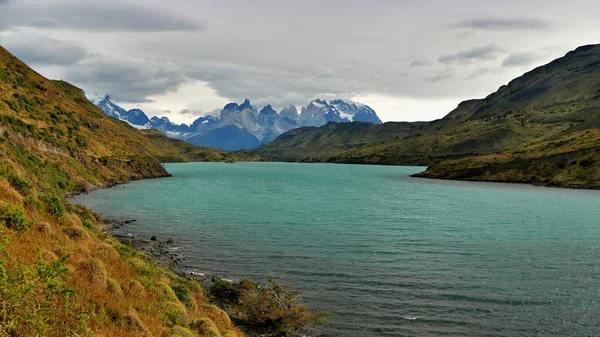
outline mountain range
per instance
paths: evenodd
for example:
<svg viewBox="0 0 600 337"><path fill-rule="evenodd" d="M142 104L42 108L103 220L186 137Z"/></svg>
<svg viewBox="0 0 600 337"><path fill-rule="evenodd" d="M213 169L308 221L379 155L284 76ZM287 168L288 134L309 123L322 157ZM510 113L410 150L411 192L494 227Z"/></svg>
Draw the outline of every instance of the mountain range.
<svg viewBox="0 0 600 337"><path fill-rule="evenodd" d="M414 123L387 123L379 125L352 123L345 125L328 124L320 127L306 127L288 131L269 144L264 145L253 152L269 160L399 165L416 165L431 166L420 176L434 178L534 183L547 185L593 188L600 188L600 134L600 45L581 46L560 58L530 71L502 86L495 92L482 99L465 101L443 118L435 121Z"/></svg>
<svg viewBox="0 0 600 337"><path fill-rule="evenodd" d="M330 122L340 123L349 122L367 122L377 124L382 123L374 110L368 106L360 103L341 99L327 101L318 99L314 100L304 107L300 111L293 105L283 108L278 114L271 105L267 105L259 111L247 98L242 104L232 103L225 105L218 116L206 116L200 117L190 124L177 124L172 122L166 117L149 117L139 109L126 110L113 102L110 96L106 96L95 103L106 115L126 122L139 129L155 129L161 131L169 137L186 141L195 145L214 147L226 150L252 149L270 142L283 133L292 129L305 126L320 126Z"/></svg>

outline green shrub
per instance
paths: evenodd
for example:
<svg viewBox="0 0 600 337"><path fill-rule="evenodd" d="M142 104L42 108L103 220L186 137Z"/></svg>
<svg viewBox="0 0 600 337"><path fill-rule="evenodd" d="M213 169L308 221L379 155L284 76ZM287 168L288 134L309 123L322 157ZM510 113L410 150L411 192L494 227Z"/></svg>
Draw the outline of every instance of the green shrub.
<svg viewBox="0 0 600 337"><path fill-rule="evenodd" d="M173 286L170 288L172 288L176 296L182 303L186 304L186 305L191 303L192 299L191 294L188 288L184 286Z"/></svg>
<svg viewBox="0 0 600 337"><path fill-rule="evenodd" d="M66 264L68 255L52 263L46 263L40 258L35 265L21 265L8 269L4 267L3 261L0 261L0 336L48 336L87 335L89 315L75 310L70 301L74 291L66 287L60 276L69 269Z"/></svg>
<svg viewBox="0 0 600 337"><path fill-rule="evenodd" d="M8 177L8 181L10 185L16 189L23 195L27 195L32 186L31 184L30 184L18 175L14 174L10 174Z"/></svg>
<svg viewBox="0 0 600 337"><path fill-rule="evenodd" d="M7 228L23 232L27 231L32 226L33 222L26 220L25 214L23 210L14 206L7 204L0 207L0 223L3 223Z"/></svg>
<svg viewBox="0 0 600 337"><path fill-rule="evenodd" d="M100 157L99 162L106 166L107 166L113 162L113 160L111 158L107 157L103 156L105 157Z"/></svg>
<svg viewBox="0 0 600 337"><path fill-rule="evenodd" d="M326 313L317 312L299 303L299 294L289 286L277 280L272 280L266 285L262 286L246 279L236 283L220 280L212 285L209 292L213 300L228 309L228 313L244 324L252 327L265 334L284 337L291 336L300 336L314 329L316 325L326 324Z"/></svg>
<svg viewBox="0 0 600 337"><path fill-rule="evenodd" d="M57 217L61 217L64 215L65 211L65 207L60 197L59 197L55 195L47 195L43 197L43 200L46 206L47 211L52 215L56 216Z"/></svg>

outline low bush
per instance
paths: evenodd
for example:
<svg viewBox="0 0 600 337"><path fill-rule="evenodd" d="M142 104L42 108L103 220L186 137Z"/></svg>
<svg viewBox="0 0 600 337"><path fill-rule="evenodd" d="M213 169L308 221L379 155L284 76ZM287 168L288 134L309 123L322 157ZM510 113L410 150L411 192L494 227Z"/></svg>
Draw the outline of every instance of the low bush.
<svg viewBox="0 0 600 337"><path fill-rule="evenodd" d="M30 188L31 189L32 185L16 174L10 174L8 177L9 184L21 193L22 195L26 196L29 192Z"/></svg>
<svg viewBox="0 0 600 337"><path fill-rule="evenodd" d="M192 302L192 297L190 292L188 288L184 286L173 286L171 287L178 300L187 305L188 305Z"/></svg>
<svg viewBox="0 0 600 337"><path fill-rule="evenodd" d="M24 232L28 230L32 226L33 222L26 219L24 211L20 208L7 204L3 204L5 205L0 206L0 224L2 224L6 227L10 229L16 230L20 232Z"/></svg>
<svg viewBox="0 0 600 337"><path fill-rule="evenodd" d="M12 268L5 268L3 261L0 261L0 336L50 336L87 335L89 331L87 327L89 316L76 312L70 302L74 291L66 287L61 280L61 275L68 270L66 263L68 255L51 263L45 263L41 257L35 265L22 265Z"/></svg>
<svg viewBox="0 0 600 337"><path fill-rule="evenodd" d="M292 336L302 336L314 329L318 325L326 324L326 313L314 311L298 302L300 297L298 292L294 290L288 285L276 280L270 280L267 285L262 286L250 280L244 280L234 283L223 280L218 280L211 287L209 293L214 300L222 305L232 317L247 325L251 326L269 336L287 337Z"/></svg>
<svg viewBox="0 0 600 337"><path fill-rule="evenodd" d="M59 197L55 195L47 195L42 198L46 206L47 211L52 215L58 217L62 217L65 213L65 207L60 197Z"/></svg>

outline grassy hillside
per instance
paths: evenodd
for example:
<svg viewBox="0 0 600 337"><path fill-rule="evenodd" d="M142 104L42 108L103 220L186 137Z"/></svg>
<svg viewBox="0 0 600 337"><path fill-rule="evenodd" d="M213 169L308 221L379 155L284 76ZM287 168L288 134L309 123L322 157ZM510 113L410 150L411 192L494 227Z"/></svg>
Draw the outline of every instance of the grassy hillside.
<svg viewBox="0 0 600 337"><path fill-rule="evenodd" d="M183 279L158 267L153 259L118 242L100 228L100 218L90 211L71 204L62 197L65 193L84 190L91 186L103 186L119 181L168 175L157 159L167 154L147 137L125 123L107 117L86 99L82 91L64 82L45 79L0 47L0 336L244 336L233 325L225 312L210 303L208 297L196 282Z"/></svg>
<svg viewBox="0 0 600 337"><path fill-rule="evenodd" d="M140 130L162 154L157 156L161 162L227 162L250 161L260 161L261 157L256 154L236 152L236 153L214 148L196 146L180 140L169 138L157 130Z"/></svg>
<svg viewBox="0 0 600 337"><path fill-rule="evenodd" d="M430 178L485 181L540 184L542 185L581 188L600 188L600 129L593 129L571 132L555 138L504 152L482 156L476 156L455 160L445 161L434 165L424 172L415 176Z"/></svg>
<svg viewBox="0 0 600 337"><path fill-rule="evenodd" d="M371 128L351 130L334 147L330 147L330 139L338 139L337 131L330 135L331 125L298 133L288 132L270 144L259 149L258 153L276 160L319 161L346 163L406 165L428 165L445 160L504 151L562 135L566 131L598 124L600 111L600 45L581 47L546 65L535 69L512 81L484 99L463 102L443 119L424 124L406 124L403 129L379 138L378 128ZM346 139L365 139L365 132L369 134L369 142L351 142ZM311 144L301 139L313 139ZM321 134L329 134L324 139Z"/></svg>
<svg viewBox="0 0 600 337"><path fill-rule="evenodd" d="M304 127L288 131L270 143L262 146L253 152L267 158L284 161L330 161L339 153L373 144L377 144L387 141L392 141L410 136L417 135L429 123L388 123L377 125L361 122L351 123L329 123L321 127Z"/></svg>

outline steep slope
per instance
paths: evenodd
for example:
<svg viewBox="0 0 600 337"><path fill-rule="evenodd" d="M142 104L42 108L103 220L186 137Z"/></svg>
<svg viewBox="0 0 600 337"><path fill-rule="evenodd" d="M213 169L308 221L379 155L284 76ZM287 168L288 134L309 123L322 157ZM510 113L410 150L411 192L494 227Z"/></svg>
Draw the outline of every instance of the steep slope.
<svg viewBox="0 0 600 337"><path fill-rule="evenodd" d="M181 278L158 267L150 257L116 241L101 228L99 216L62 198L65 193L85 190L89 185L104 186L119 181L168 175L155 157L165 155L146 137L126 123L110 118L85 98L81 90L64 82L45 79L0 47L0 238L0 335L15 336L230 336L242 336L222 310L212 305L197 282Z"/></svg>
<svg viewBox="0 0 600 337"><path fill-rule="evenodd" d="M467 101L462 103L444 118L430 123L414 134L397 134L398 138L384 139L359 146L350 147L342 151L324 153L319 148L322 144L314 143L313 151L321 153L316 160L348 163L383 164L401 165L406 164L431 164L450 158L457 158L480 154L487 154L516 148L563 134L567 130L595 123L600 117L600 45L580 47L561 58L527 73L512 81L484 99ZM269 153L281 153L274 144L281 144L276 140L269 149ZM317 137L321 130L313 130L313 136ZM294 153L290 147L285 150ZM300 161L305 158L292 158ZM303 150L297 153L308 152Z"/></svg>

